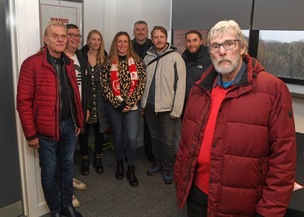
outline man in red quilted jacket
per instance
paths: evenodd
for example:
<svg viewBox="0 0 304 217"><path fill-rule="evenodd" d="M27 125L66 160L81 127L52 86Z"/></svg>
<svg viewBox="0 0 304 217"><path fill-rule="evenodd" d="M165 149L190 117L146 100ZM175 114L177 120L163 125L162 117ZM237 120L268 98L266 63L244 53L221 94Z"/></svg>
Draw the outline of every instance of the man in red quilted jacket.
<svg viewBox="0 0 304 217"><path fill-rule="evenodd" d="M43 38L45 46L37 53L27 58L23 63L21 67L17 90L17 108L25 136L28 142L29 147L39 150L39 162L41 169L41 181L45 199L53 217L59 217L62 215L70 217L79 217L83 216L72 207L73 183L73 158L75 139L80 132L83 124L83 116L79 93L73 61L64 54L67 40L67 32L66 27L62 22L52 21L47 26Z"/></svg>
<svg viewBox="0 0 304 217"><path fill-rule="evenodd" d="M287 87L282 81L266 71L258 61L247 54L247 44L237 23L232 20L225 20L217 23L210 31L207 39L208 49L213 65L206 70L200 79L195 83L190 92L184 115L182 134L176 160L174 172L178 206L182 207L187 203L188 217L206 216L211 217L253 217L257 216L274 217L284 217L294 184L295 176L296 148L295 130L291 96Z"/></svg>

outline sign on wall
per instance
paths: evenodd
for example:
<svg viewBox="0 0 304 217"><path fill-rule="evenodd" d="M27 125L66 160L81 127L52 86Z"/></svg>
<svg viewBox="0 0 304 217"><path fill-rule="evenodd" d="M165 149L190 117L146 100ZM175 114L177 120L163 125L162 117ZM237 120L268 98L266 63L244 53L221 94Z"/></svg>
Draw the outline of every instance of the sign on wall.
<svg viewBox="0 0 304 217"><path fill-rule="evenodd" d="M81 33L82 31L82 3L72 2L67 1L45 0L40 0L40 19L41 39L43 35L45 28L49 22L54 20L61 21L66 24L74 24L78 25Z"/></svg>

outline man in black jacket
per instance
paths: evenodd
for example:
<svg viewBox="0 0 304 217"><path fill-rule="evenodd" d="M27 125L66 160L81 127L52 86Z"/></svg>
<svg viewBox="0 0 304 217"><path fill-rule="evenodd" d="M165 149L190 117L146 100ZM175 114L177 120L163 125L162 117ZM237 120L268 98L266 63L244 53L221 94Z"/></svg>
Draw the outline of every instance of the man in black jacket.
<svg viewBox="0 0 304 217"><path fill-rule="evenodd" d="M82 106L83 110L84 120L85 122L86 117L86 113L87 89L87 83L86 74L85 61L80 50L78 49L80 44L80 41L81 37L78 26L74 24L68 24L66 25L67 29L67 43L65 51L64 51L67 56L74 60L74 66L76 74L77 81L81 98ZM86 184L74 178L73 179L73 187L78 190L82 190L86 189ZM75 208L79 207L80 203L74 194L72 198L72 203L74 207Z"/></svg>
<svg viewBox="0 0 304 217"><path fill-rule="evenodd" d="M138 20L134 25L134 31L133 29L134 39L132 40L132 44L135 52L143 59L146 55L147 50L153 45L151 39L148 39L148 35L149 31L148 30L148 26L146 22L141 20Z"/></svg>
<svg viewBox="0 0 304 217"><path fill-rule="evenodd" d="M186 50L183 52L182 57L184 59L186 66L186 87L185 104L186 104L190 90L194 83L196 81L200 78L202 74L209 66L212 62L209 54L206 47L203 44L202 35L199 31L195 30L191 30L187 32L186 31L185 38Z"/></svg>
<svg viewBox="0 0 304 217"><path fill-rule="evenodd" d="M151 39L148 39L148 35L149 31L148 30L148 26L146 22L142 20L140 20L136 22L135 21L133 33L134 35L134 39L132 40L132 44L135 52L136 52L143 60L146 55L147 50L153 45ZM154 160L154 156L152 152L152 146L150 133L144 116L144 142L145 154L147 157L149 161L153 162Z"/></svg>

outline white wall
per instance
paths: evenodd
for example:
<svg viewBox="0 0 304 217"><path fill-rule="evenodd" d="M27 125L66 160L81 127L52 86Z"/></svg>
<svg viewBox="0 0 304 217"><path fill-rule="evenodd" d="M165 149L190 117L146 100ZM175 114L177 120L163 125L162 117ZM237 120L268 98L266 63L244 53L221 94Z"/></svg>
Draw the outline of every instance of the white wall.
<svg viewBox="0 0 304 217"><path fill-rule="evenodd" d="M168 39L171 40L171 10L172 0L99 0L90 0L88 1L84 1L84 17L83 24L84 43L85 43L87 35L90 30L95 28L101 32L104 38L106 51L109 51L113 38L118 31L127 31L132 39L133 37L133 26L136 21L141 20L145 20L148 24L150 30L156 25L163 25L168 31Z"/></svg>
<svg viewBox="0 0 304 217"><path fill-rule="evenodd" d="M294 112L295 124L296 128L296 132L304 133L304 99L302 95L302 97L298 97L294 96L296 97L292 97L293 108Z"/></svg>

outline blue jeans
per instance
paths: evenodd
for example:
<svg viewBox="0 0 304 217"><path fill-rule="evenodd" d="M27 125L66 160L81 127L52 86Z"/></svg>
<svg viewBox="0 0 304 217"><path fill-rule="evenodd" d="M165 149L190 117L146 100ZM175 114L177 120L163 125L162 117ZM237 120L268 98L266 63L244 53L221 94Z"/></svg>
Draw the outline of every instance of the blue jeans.
<svg viewBox="0 0 304 217"><path fill-rule="evenodd" d="M41 169L41 181L45 199L50 211L56 212L60 211L62 207L72 206L73 184L73 158L75 147L76 134L76 130L72 119L68 119L61 122L61 132L59 141L52 140L41 137L39 137L39 141L40 145L39 150L39 161Z"/></svg>
<svg viewBox="0 0 304 217"><path fill-rule="evenodd" d="M155 113L154 106L148 105L145 109L145 116L149 129L152 141L152 148L156 164L161 164L165 170L166 169L172 170L174 165L175 159L175 146L174 142L176 125L179 120L177 120L170 118L170 112L163 112Z"/></svg>
<svg viewBox="0 0 304 217"><path fill-rule="evenodd" d="M126 152L128 161L128 165L134 165L136 160L137 146L137 138L139 123L139 109L135 110L131 110L126 113L124 113L116 109L113 105L106 101L105 106L105 110L112 129L112 136L115 150L116 160L120 160L124 158L124 148L126 144ZM124 146L124 137L126 137L126 143Z"/></svg>

